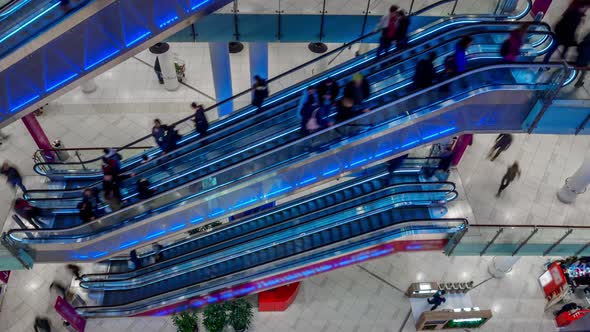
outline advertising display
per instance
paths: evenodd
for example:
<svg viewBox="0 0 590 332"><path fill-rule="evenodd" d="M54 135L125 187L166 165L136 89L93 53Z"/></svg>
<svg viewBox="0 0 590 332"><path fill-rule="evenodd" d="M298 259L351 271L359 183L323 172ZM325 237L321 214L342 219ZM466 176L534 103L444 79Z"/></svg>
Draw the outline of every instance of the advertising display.
<svg viewBox="0 0 590 332"><path fill-rule="evenodd" d="M86 320L76 312L76 310L66 301L59 295L54 306L56 310L65 321L69 323L72 328L79 332L83 332L86 324Z"/></svg>

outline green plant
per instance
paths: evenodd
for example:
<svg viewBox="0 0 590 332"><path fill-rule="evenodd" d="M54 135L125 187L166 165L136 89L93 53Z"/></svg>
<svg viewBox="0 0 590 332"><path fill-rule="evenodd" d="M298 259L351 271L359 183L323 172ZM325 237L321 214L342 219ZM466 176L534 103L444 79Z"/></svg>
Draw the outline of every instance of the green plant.
<svg viewBox="0 0 590 332"><path fill-rule="evenodd" d="M226 306L221 304L211 304L204 309L203 316L203 324L209 332L221 332L225 327L227 323L227 319Z"/></svg>
<svg viewBox="0 0 590 332"><path fill-rule="evenodd" d="M191 311L183 311L185 312L175 313L172 317L173 323L176 328L178 332L198 332L198 313Z"/></svg>
<svg viewBox="0 0 590 332"><path fill-rule="evenodd" d="M229 324L238 332L247 330L250 327L253 316L253 307L251 303L244 299L236 299L228 304L229 312Z"/></svg>

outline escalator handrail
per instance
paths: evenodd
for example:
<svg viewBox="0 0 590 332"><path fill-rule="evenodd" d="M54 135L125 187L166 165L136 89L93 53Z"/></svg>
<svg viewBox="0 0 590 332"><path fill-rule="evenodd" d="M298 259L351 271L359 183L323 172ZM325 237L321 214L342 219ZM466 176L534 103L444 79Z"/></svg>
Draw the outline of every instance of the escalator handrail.
<svg viewBox="0 0 590 332"><path fill-rule="evenodd" d="M355 210L354 206L310 221L311 224L306 223L311 229L307 230L302 233L298 230L296 234L290 228L277 231L238 245L223 249L213 254L217 256L212 258L210 254L193 259L186 259L183 263L174 264L178 267L182 264L191 265L186 267L176 269L172 272L167 266L145 274L118 280L109 280L81 282L79 286L88 290L89 285L97 284L99 288L105 288L105 285L114 285L108 291L126 290L146 287L157 282L175 278L181 275L211 266L259 251L314 234L359 220L367 219L371 216L393 210L402 209L424 208L424 205L402 205L406 203L413 203L417 201L408 201L403 199L398 202L401 206L392 205L384 206L340 219L334 217L346 211ZM458 197L458 191L438 190L418 191L400 193L392 193L389 197L401 196L411 194L440 194L445 197L445 203L452 201ZM441 202L428 198L423 201L429 206L440 206ZM387 199L388 195L362 204L364 205ZM238 246L245 249L232 254L231 250L235 251ZM312 223L320 221L322 223L314 227ZM282 237L279 239L271 239L278 234ZM292 228L300 228L302 224L297 224ZM231 253L226 253L229 249Z"/></svg>
<svg viewBox="0 0 590 332"><path fill-rule="evenodd" d="M47 193L58 192L62 193L73 192L80 192L82 188L73 188L69 189L37 189L29 190L28 193ZM534 35L539 35L554 36L548 24L544 22L535 23L532 26L538 26L545 29L541 31L530 31L529 34ZM475 28L481 25L481 27L506 24L505 22L487 22L485 23L478 23L460 28L458 29ZM443 40L440 44L433 46L429 49L423 52L426 53L442 45L461 38L461 36L458 36L450 40ZM512 30L499 30L491 32L483 30L479 32L471 33L472 35L491 33L508 33ZM60 199L58 200L80 199L76 197L71 198L34 198L31 200L53 200ZM422 44L416 44L401 51L410 54L416 48L420 47ZM423 54L415 54L403 60L406 62L419 57ZM166 162L169 163L183 156L182 155ZM160 165L154 165L153 169L162 166ZM145 171L151 170L151 168Z"/></svg>
<svg viewBox="0 0 590 332"><path fill-rule="evenodd" d="M404 220L389 226L385 229L406 228L414 226L422 226L419 224L424 223L436 222L443 223L456 223L461 224L465 227L470 226L466 218L450 218L448 219L422 219ZM253 270L247 278L251 280L260 278L260 276L254 275L251 275L270 266L278 265L277 262L281 262L285 260L294 260L293 256L287 258L283 258L276 261L271 261L247 270ZM217 287L219 290L223 286L208 286L208 284L220 278L226 278L244 273L244 271L234 272L234 273L201 283L199 285L197 293L210 292L211 290L207 288ZM76 310L83 309L113 308L128 305L130 304L124 304L122 305L107 305L81 306L75 307ZM160 294L147 297L137 302L144 302L156 298L173 295L171 293L176 293L180 290L176 289ZM385 231L383 229L379 229L371 232L355 236L354 238L362 238L357 241L365 241L373 236L373 233ZM322 250L329 250L331 249L324 246L310 251L306 251L295 255L294 257L312 254L313 255L315 251ZM194 294L185 294L183 298L191 298L197 295L193 293ZM142 311L153 309L143 305ZM236 283L246 282L243 280L240 280L233 282ZM333 246L340 243L336 242L328 245ZM280 272L272 272L274 275ZM348 241L353 238L350 238L345 241ZM193 285L188 287L193 287Z"/></svg>
<svg viewBox="0 0 590 332"><path fill-rule="evenodd" d="M267 80L267 84L271 83L313 63L317 62L367 38L380 33L378 32L371 32L346 43L341 46L318 57L308 61L276 76ZM507 16L488 14L477 14L476 17L493 17L499 20L503 18L510 20L519 20L526 16L532 7L532 0L527 0L527 5L524 11L515 16ZM205 112L213 110L221 105L240 97L252 93L253 89L249 88L231 97L225 99L205 109ZM431 9L444 4L456 1L454 0L441 0L410 14L413 16L421 14ZM39 163L34 166L34 168L37 172L37 165L49 165L53 164L66 165L77 165L94 162L101 160L101 156L97 158L82 162L73 163L69 162L64 163L52 162ZM116 148L118 151L126 149L151 137L153 135L150 134L129 143L121 147ZM170 126L175 126L193 119L192 115L172 123ZM458 16L471 16L469 15L450 15L451 17Z"/></svg>
<svg viewBox="0 0 590 332"><path fill-rule="evenodd" d="M445 190L428 190L420 192L456 192L456 183L444 181L446 182L418 182L398 183L387 186L376 191L370 192L340 203L336 205L348 204L351 200L355 201L360 200L369 195L373 195L385 191L392 191L399 187L426 185L431 185L450 186ZM178 264L185 262L182 258L194 254L194 250L179 256L170 258L164 261L127 272L105 273L83 274L81 280L88 282L96 282L100 280L87 280L88 277L108 276L112 276L130 274L137 274L141 275L143 271L150 269L153 272L168 268L162 267L154 269L155 265L173 260L179 260ZM228 223L216 230L191 239L182 243L192 242L204 237L212 236L216 233L258 220L261 216L256 216L241 221L237 223ZM288 218L279 223L282 223L311 214L319 213L325 210L334 208L335 206L328 206L321 209L301 214L297 216ZM235 236L233 238L211 244L197 249L199 251L206 248L224 243L235 239ZM400 195L419 192L419 191L407 191L395 192L389 195ZM256 230L256 232L272 227L276 226L276 223ZM138 275L127 278L120 278L115 281L127 280L138 276ZM342 212L342 210L320 217L325 218L331 215ZM363 205L368 204L378 199L382 199L382 197L362 203ZM281 209L276 209L279 211L267 211L267 213L280 213ZM361 182L353 186L357 186L365 182ZM161 250L165 251L167 248Z"/></svg>
<svg viewBox="0 0 590 332"><path fill-rule="evenodd" d="M405 101L411 99L439 88L445 85L459 80L473 74L496 69L515 68L539 68L563 68L567 69L571 67L566 63L556 62L543 63L527 62L518 62L514 63L504 63L489 65L485 65L470 69L463 73L452 77L438 83L428 88L412 92L408 95L400 98L386 105L388 107ZM379 109L379 108L368 113L363 113L351 119L342 122L335 126L320 130L310 135L298 139L288 144L290 145L297 144L304 140L309 140L330 130L340 127L346 126L350 123L356 121L370 115ZM287 146L279 146L253 158L260 158L274 153L278 150L285 148ZM207 177L214 176L221 172L226 171L231 168L236 167L250 160L251 159L241 162L236 165L232 165L222 170L217 171L212 174L207 175ZM89 223L66 229L71 230L87 227L90 224L100 223L101 219L97 219ZM22 243L22 239L15 239L12 235L15 233L21 233L26 231L15 229L8 231L8 235L13 239ZM85 233L84 235L68 236L68 238L75 238L79 240L91 235ZM190 185L203 179L196 179L179 187L181 188ZM45 233L55 231L55 229L43 229L36 232ZM149 200L141 201L145 202L156 199L157 197L166 193L166 191ZM130 205L116 212L125 211L134 205ZM93 235L101 234L105 230L95 231ZM543 33L554 36L552 32Z"/></svg>

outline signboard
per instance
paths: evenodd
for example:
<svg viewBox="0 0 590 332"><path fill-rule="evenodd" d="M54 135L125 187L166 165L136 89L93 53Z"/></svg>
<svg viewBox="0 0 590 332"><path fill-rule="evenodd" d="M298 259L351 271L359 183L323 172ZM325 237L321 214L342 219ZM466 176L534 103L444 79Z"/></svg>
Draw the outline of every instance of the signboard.
<svg viewBox="0 0 590 332"><path fill-rule="evenodd" d="M60 296L58 296L57 300L54 307L61 317L70 324L72 328L79 332L83 332L86 324L86 320L76 312L76 310L66 301Z"/></svg>
<svg viewBox="0 0 590 332"><path fill-rule="evenodd" d="M539 277L539 281L543 289L545 296L550 299L562 292L562 288L566 283L566 279L558 261L549 266L548 270Z"/></svg>

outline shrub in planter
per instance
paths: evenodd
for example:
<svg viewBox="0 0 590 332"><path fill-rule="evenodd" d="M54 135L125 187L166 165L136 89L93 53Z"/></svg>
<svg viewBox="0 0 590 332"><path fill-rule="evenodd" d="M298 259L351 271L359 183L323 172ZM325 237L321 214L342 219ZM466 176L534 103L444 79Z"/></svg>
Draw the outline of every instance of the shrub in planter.
<svg viewBox="0 0 590 332"><path fill-rule="evenodd" d="M175 313L172 317L173 323L176 328L178 332L198 332L198 313L191 311L185 311L180 313Z"/></svg>
<svg viewBox="0 0 590 332"><path fill-rule="evenodd" d="M229 314L228 320L230 325L233 327L236 332L244 332L250 327L253 316L253 307L251 303L244 299L236 299L228 304Z"/></svg>
<svg viewBox="0 0 590 332"><path fill-rule="evenodd" d="M212 332L222 332L225 327L227 323L227 319L226 306L221 304L211 304L204 309L203 316L203 324L207 331Z"/></svg>

